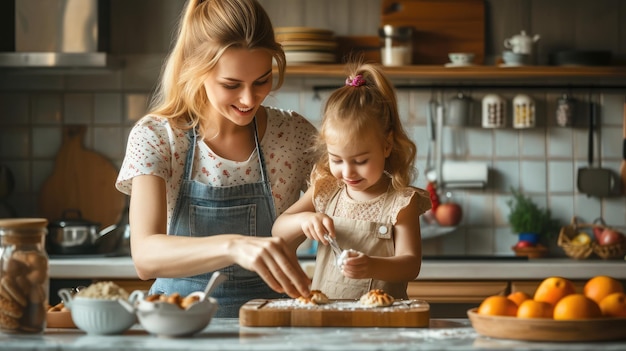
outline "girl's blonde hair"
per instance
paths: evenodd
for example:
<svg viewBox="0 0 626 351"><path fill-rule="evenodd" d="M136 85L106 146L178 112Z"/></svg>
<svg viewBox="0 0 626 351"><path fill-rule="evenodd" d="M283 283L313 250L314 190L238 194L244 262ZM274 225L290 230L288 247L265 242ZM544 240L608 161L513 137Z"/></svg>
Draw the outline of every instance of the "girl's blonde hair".
<svg viewBox="0 0 626 351"><path fill-rule="evenodd" d="M378 132L378 141L384 143L390 140L392 144L390 156L386 159L385 170L391 175L393 188L397 190L410 185L415 176L415 168L416 146L407 135L401 123L399 116L395 91L379 64L353 62L347 65L348 79L345 86L339 88L330 95L323 110L323 118L315 149L318 158L311 177L311 182L315 183L316 179L332 176L330 169L326 146L326 139L335 128L344 128L340 134L342 139L346 141L358 139L367 131L374 130ZM358 80L359 75L363 80Z"/></svg>
<svg viewBox="0 0 626 351"><path fill-rule="evenodd" d="M179 128L187 129L197 127L199 119L208 102L203 84L209 74L227 48L261 49L266 50L272 55L278 71L278 78L272 90L278 89L283 84L286 61L282 46L276 42L274 31L270 18L262 6L255 0L188 0L184 13L179 23L177 39L161 74L161 79L150 104L150 113L170 119Z"/></svg>

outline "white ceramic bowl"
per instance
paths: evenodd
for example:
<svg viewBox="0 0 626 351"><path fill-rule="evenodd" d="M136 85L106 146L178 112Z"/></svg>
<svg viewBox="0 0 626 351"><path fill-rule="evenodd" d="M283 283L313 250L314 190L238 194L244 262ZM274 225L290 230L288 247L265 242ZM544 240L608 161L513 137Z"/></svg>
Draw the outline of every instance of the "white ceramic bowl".
<svg viewBox="0 0 626 351"><path fill-rule="evenodd" d="M456 65L467 65L472 64L473 60L474 60L475 54L473 53L449 53L448 56L450 60L450 62Z"/></svg>
<svg viewBox="0 0 626 351"><path fill-rule="evenodd" d="M198 295L200 300L185 309L182 309L176 305L165 302L151 302L144 299L145 294L136 300L136 314L140 323L147 332L162 337L179 337L192 335L204 329L210 322L218 307L217 299L211 298L204 300L204 293L199 291L189 295ZM133 294L137 294L136 290Z"/></svg>
<svg viewBox="0 0 626 351"><path fill-rule="evenodd" d="M531 63L531 55L529 54L525 54L515 53L511 51L504 51L502 57L504 63L508 65L515 66L530 65Z"/></svg>
<svg viewBox="0 0 626 351"><path fill-rule="evenodd" d="M80 329L90 334L99 335L106 335L119 334L129 329L129 328L138 321L131 304L127 302L128 306L123 306L119 300L98 299L82 297L75 297L69 306L74 324ZM132 308L129 311L128 307Z"/></svg>

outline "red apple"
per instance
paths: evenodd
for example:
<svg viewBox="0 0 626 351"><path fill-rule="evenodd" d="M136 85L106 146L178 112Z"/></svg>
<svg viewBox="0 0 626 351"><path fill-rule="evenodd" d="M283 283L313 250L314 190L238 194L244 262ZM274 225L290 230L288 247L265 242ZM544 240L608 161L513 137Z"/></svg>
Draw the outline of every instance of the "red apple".
<svg viewBox="0 0 626 351"><path fill-rule="evenodd" d="M602 237L602 232L604 231L604 227L594 226L592 230L593 230L593 233L595 240L599 242L600 240L601 235Z"/></svg>
<svg viewBox="0 0 626 351"><path fill-rule="evenodd" d="M460 205L456 203L452 202L449 202L440 204L435 212L435 217L440 226L455 226L459 224L462 218L462 209Z"/></svg>
<svg viewBox="0 0 626 351"><path fill-rule="evenodd" d="M535 246L532 242L525 240L519 240L515 246L515 248L533 247Z"/></svg>
<svg viewBox="0 0 626 351"><path fill-rule="evenodd" d="M624 239L624 235L621 233L610 228L605 228L602 232L597 242L601 245L610 245L619 243Z"/></svg>

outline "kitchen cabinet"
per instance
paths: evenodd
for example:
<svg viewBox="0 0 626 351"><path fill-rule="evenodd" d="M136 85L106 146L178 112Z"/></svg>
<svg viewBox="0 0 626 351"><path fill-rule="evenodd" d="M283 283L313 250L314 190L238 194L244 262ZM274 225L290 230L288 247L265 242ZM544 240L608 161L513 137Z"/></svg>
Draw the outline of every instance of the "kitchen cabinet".
<svg viewBox="0 0 626 351"><path fill-rule="evenodd" d="M479 303L485 298L492 295L503 295L508 293L509 285L509 281L482 281L478 280L466 281L437 281L419 280L421 281L410 282L407 288L407 295L412 299L420 299L428 301L430 303Z"/></svg>

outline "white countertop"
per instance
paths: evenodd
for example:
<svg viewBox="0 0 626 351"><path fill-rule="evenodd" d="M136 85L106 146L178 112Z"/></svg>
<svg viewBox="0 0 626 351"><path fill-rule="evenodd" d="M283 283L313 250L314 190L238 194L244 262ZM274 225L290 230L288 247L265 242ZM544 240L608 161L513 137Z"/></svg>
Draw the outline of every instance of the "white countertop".
<svg viewBox="0 0 626 351"><path fill-rule="evenodd" d="M459 260L424 260L417 280L467 280L526 279L530 280L543 279L549 276L562 276L567 278L584 280L600 274L612 276L617 279L626 280L626 260L577 260L564 258L562 259L533 259L526 261L504 260L471 260L467 261ZM52 279L58 278L77 279L138 279L137 275L130 257L101 257L97 258L50 258L50 275ZM302 261L302 266L310 268L314 261Z"/></svg>
<svg viewBox="0 0 626 351"><path fill-rule="evenodd" d="M78 329L46 329L43 335L22 335L0 334L0 350L113 350L117 351L130 350L203 350L255 350L274 351L287 350L291 351L308 350L339 351L354 350L365 351L382 350L386 351L405 350L471 350L484 349L511 350L596 350L600 351L617 350L625 350L626 341L594 342L532 342L492 339L478 335L467 319L432 319L430 328L339 328L265 327L240 327L237 319L214 319L206 329L193 337L177 338L160 338L147 334L139 325L135 325L131 330L121 335L100 336L88 335Z"/></svg>

